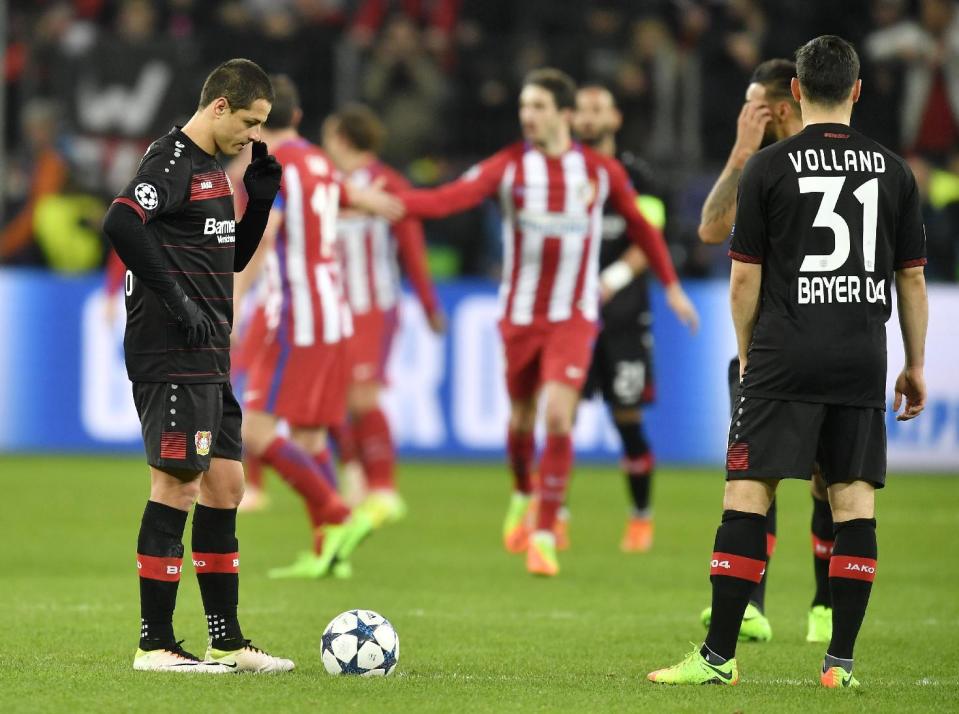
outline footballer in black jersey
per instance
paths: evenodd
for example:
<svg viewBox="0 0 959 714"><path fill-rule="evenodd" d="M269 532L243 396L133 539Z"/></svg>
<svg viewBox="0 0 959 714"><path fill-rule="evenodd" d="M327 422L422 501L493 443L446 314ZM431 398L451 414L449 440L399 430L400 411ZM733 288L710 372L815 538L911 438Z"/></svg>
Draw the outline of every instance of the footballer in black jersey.
<svg viewBox="0 0 959 714"><path fill-rule="evenodd" d="M587 397L599 391L611 409L632 409L652 403L655 396L652 320L647 273L634 271L630 281L621 288L611 293L601 306L601 328L597 338L589 375L583 391ZM631 152L622 152L619 158L640 198L640 210L651 224L662 230L665 220L665 208L661 199L651 194L647 188L652 184L650 167ZM620 261L631 245L625 233L625 222L619 215L604 207L599 263L600 273Z"/></svg>
<svg viewBox="0 0 959 714"><path fill-rule="evenodd" d="M244 490L240 438L241 412L229 386L229 349L233 312L233 272L242 270L258 247L283 171L259 140L259 128L268 116L274 97L270 79L255 63L237 58L215 68L205 81L197 111L182 129L177 127L150 146L135 176L110 206L103 228L127 269L125 283L127 322L124 343L127 368L140 418L151 476L150 499L143 514L137 545L141 611L140 643L133 662L134 670L215 673L290 671L294 662L267 654L244 638L237 616L239 552L235 531L237 506ZM203 658L188 653L175 638L172 620L184 552L182 537L188 513L195 503L192 537L193 561L208 622L209 645ZM254 158L243 179L250 200L241 222L235 220L231 185L215 155L234 155L252 141Z"/></svg>
<svg viewBox="0 0 959 714"><path fill-rule="evenodd" d="M859 59L853 47L842 38L828 35L815 38L798 49L791 93L801 108L804 130L755 154L745 165L740 185L732 242L731 305L741 363L742 391L730 422L724 510L711 558L712 617L703 647L675 666L649 673L651 681L682 684L737 683L736 643L750 594L766 567L766 514L781 478L809 478L815 461L821 465L834 521L834 538L828 573L832 608L832 632L818 680L828 688L860 686L853 674L853 650L865 613L877 567L875 491L885 483L886 451L885 428L886 322L890 314L894 279L906 362L895 384L894 409L906 402L898 420L920 415L926 398L923 371L924 347L928 309L923 272L925 245L914 176L899 157L850 127L852 109L860 94Z"/></svg>
<svg viewBox="0 0 959 714"><path fill-rule="evenodd" d="M624 552L644 552L652 548L653 524L650 494L654 458L643 427L641 407L652 402L654 395L652 353L653 345L652 322L645 256L631 245L624 233L625 225L619 216L604 208L602 239L600 250L601 328L596 340L590 370L582 395L589 397L599 390L609 408L623 445L623 466L632 503L632 508L620 546ZM615 134L623 122L612 93L604 87L588 84L577 91L574 129L579 139L601 153L610 156L615 154ZM652 185L651 172L637 156L624 151L620 159L636 189L644 194ZM665 222L665 210L662 200L650 195L641 195L639 207L645 218L660 230ZM695 329L697 318L693 309L683 319Z"/></svg>
<svg viewBox="0 0 959 714"><path fill-rule="evenodd" d="M207 153L175 126L169 133L152 143L141 162L136 175L114 201L132 208L144 224L145 237L161 255L168 273L212 323L211 339L201 347L188 345L188 335L164 304L163 298L144 284L128 270L125 282L127 317L124 345L129 379L134 382L220 383L228 380L230 335L233 315L232 300L236 227L231 184L216 156Z"/></svg>

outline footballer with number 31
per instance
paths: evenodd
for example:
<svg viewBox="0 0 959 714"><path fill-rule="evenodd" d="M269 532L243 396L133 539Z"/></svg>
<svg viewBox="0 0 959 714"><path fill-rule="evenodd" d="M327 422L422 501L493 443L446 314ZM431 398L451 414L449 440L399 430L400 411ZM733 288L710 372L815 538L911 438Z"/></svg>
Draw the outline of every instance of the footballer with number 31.
<svg viewBox="0 0 959 714"><path fill-rule="evenodd" d="M205 80L196 114L181 128L177 127L151 144L127 188L114 200L103 228L127 269L125 284L127 319L124 343L126 364L141 425L151 477L150 497L143 514L137 545L141 611L140 643L133 664L135 670L214 673L290 671L294 662L269 655L245 640L237 618L239 557L235 513L243 493L240 408L230 388L229 348L233 314L233 274L243 269L258 246L281 181L281 167L258 140L261 126L269 114L274 96L269 78L254 62L235 58L216 67ZM182 538L189 510L193 505L192 556L209 629L209 645L203 660L183 649L174 636L172 620L184 552ZM253 159L242 180L250 198L242 220L235 221L231 184L215 154L233 156L253 141Z"/></svg>
<svg viewBox="0 0 959 714"><path fill-rule="evenodd" d="M928 309L924 278L925 244L916 180L904 160L850 127L853 105L860 97L859 58L851 45L837 36L819 36L796 52L796 76L791 81L791 93L801 108L804 130L753 155L746 164L741 177L732 243L731 304L740 358L741 392L730 423L724 510L711 559L712 617L705 642L675 666L649 673L649 680L670 684L737 684L736 641L748 599L766 566L766 515L780 478L810 478L815 461L821 466L834 519L834 543L829 568L833 628L819 679L828 689L860 686L853 674L853 650L865 613L877 566L875 491L884 486L886 475L885 393L887 357L885 324L891 313L891 284L894 278L906 364L896 380L893 407L902 421L920 415L926 398L923 368Z"/></svg>

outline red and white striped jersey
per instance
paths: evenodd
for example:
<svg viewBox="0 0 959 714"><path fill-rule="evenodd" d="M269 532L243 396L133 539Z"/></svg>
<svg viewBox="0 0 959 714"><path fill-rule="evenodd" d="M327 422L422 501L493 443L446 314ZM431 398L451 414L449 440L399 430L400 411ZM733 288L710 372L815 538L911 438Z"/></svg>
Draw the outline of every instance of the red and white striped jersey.
<svg viewBox="0 0 959 714"><path fill-rule="evenodd" d="M332 163L320 148L302 138L281 143L273 152L283 168L282 182L273 210L283 214L272 255L266 261L265 289L261 297L269 328L293 347L306 347L321 343L332 344L352 335L352 317L344 295L340 267L336 247L336 223L343 190L339 176Z"/></svg>
<svg viewBox="0 0 959 714"><path fill-rule="evenodd" d="M428 273L422 224L415 218L406 218L391 226L385 219L358 213L347 213L337 223L338 247L342 264L347 298L354 314L364 314L375 311L387 311L396 307L401 293L399 263L400 261L427 315L433 314L439 305ZM378 180L383 180L383 190L394 193L411 188L409 183L397 172L381 163L376 162L351 173L348 178L350 184L365 188Z"/></svg>
<svg viewBox="0 0 959 714"><path fill-rule="evenodd" d="M497 195L501 206L504 255L500 294L502 319L517 326L550 323L579 318L595 321L598 315L598 257L601 241L603 205L607 202L626 220L628 237L646 253L652 269L665 285L676 281L676 275L661 234L643 218L636 207L636 195L622 166L616 161L575 143L561 156L549 157L528 143L520 142L504 149L466 172L460 179L439 188L399 192L410 215L431 218L442 217L472 207L487 197Z"/></svg>

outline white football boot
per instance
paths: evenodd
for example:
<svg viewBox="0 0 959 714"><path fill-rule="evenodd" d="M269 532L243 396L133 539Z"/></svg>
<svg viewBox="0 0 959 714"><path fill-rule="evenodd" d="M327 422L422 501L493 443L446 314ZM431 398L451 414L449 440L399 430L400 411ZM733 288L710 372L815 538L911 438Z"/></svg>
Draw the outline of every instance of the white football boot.
<svg viewBox="0 0 959 714"><path fill-rule="evenodd" d="M295 666L294 662L288 659L273 656L253 645L250 640L246 640L244 647L234 650L220 650L208 646L205 658L207 663L223 666L237 672L268 673L285 672L292 671Z"/></svg>
<svg viewBox="0 0 959 714"><path fill-rule="evenodd" d="M181 647L178 641L174 646L170 648L145 651L137 648L133 665L134 670L141 671L218 674L231 674L237 669L214 662L201 660Z"/></svg>

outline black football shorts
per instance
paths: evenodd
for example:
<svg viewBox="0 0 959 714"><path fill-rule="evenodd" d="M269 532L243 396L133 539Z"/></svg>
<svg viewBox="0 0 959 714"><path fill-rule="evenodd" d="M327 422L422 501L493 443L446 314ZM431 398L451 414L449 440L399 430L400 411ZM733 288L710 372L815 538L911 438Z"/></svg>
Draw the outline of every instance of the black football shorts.
<svg viewBox="0 0 959 714"><path fill-rule="evenodd" d="M133 382L134 401L139 415L148 465L166 471L203 472L209 469L211 457L215 457L237 460L242 460L241 423L241 410L229 383L199 384L182 384L143 382Z"/></svg>
<svg viewBox="0 0 959 714"><path fill-rule="evenodd" d="M783 401L739 396L731 418L727 452L727 479L772 479L789 478L810 479L814 463L819 462L826 484L860 480L871 482L877 489L884 486L886 471L886 437L885 412L881 409L792 401Z"/></svg>
<svg viewBox="0 0 959 714"><path fill-rule="evenodd" d="M652 332L640 326L631 327L603 327L596 340L590 369L583 391L584 397L589 398L599 391L605 401L613 409L625 409L634 408L652 403L655 396L652 354Z"/></svg>

